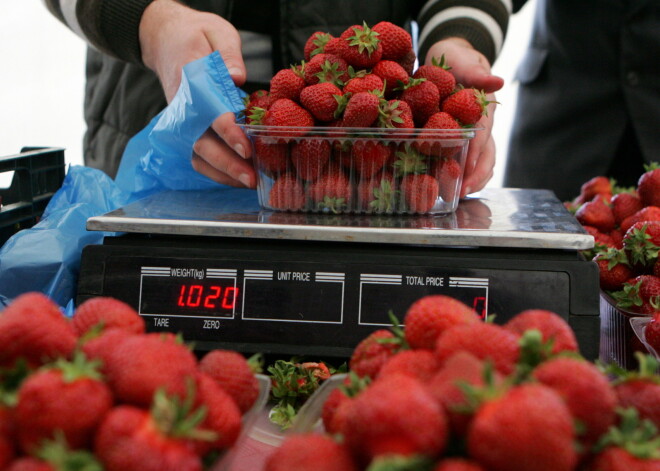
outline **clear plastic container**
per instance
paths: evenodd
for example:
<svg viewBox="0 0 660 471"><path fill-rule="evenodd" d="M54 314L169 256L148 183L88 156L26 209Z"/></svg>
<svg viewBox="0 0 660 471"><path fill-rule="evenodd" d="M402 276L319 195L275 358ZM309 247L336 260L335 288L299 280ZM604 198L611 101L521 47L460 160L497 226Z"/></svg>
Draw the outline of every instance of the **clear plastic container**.
<svg viewBox="0 0 660 471"><path fill-rule="evenodd" d="M253 160L258 176L258 194L261 207L270 210L299 212L389 214L451 214L457 207L469 141L476 135L477 128L443 130L425 129L314 127L287 127L252 125L242 125L253 146Z"/></svg>

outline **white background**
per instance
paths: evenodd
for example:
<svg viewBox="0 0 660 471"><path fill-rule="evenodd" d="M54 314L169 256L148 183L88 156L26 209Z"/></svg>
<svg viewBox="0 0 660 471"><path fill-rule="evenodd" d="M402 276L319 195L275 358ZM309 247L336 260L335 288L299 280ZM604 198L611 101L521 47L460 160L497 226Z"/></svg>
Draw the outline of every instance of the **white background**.
<svg viewBox="0 0 660 471"><path fill-rule="evenodd" d="M84 42L56 20L39 0L0 0L0 99L0 156L18 153L23 146L43 146L64 147L67 163L82 164L82 137L84 132L83 107L85 48ZM497 94L498 107L495 117L494 135L497 148L497 160L494 177L487 186L494 187L501 186L508 136L515 107L516 85L513 81L513 74L527 46L535 1L529 1L522 11L512 17L505 45L494 67L494 73L506 79L505 87ZM0 176L0 187L3 181Z"/></svg>

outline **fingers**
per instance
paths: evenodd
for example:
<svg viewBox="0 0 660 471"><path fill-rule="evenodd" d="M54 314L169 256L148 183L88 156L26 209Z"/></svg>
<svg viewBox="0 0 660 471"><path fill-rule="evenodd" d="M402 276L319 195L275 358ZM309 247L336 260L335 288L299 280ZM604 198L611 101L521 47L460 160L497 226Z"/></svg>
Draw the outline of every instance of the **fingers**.
<svg viewBox="0 0 660 471"><path fill-rule="evenodd" d="M462 198L469 194L480 190L484 188L493 175L495 163L495 143L493 138L489 135L485 138L481 137L477 134L470 145L466 162L464 177L461 189L460 197Z"/></svg>
<svg viewBox="0 0 660 471"><path fill-rule="evenodd" d="M229 28L214 29L204 32L212 49L219 51L231 77L237 86L242 86L246 80L246 67L244 63L241 51L241 41L238 32L229 24ZM224 23L226 20L221 19Z"/></svg>
<svg viewBox="0 0 660 471"><path fill-rule="evenodd" d="M247 160L251 155L251 143L245 134L235 121L235 115L229 112L221 115L215 119L211 126L212 128L223 141L238 155L242 158Z"/></svg>
<svg viewBox="0 0 660 471"><path fill-rule="evenodd" d="M244 186L250 188L255 188L256 184L256 175L251 161L247 160L240 156L224 141L218 136L214 130L210 129L194 144L193 149L194 153L192 163L194 169L215 181L234 186Z"/></svg>

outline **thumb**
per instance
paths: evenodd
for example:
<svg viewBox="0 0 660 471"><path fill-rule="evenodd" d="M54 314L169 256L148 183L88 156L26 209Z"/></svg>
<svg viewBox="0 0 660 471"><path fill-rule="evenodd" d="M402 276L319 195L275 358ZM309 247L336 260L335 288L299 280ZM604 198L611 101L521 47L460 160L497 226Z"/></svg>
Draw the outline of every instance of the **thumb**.
<svg viewBox="0 0 660 471"><path fill-rule="evenodd" d="M226 35L230 37L220 38L222 32L215 30L212 32L207 32L207 36L213 49L219 52L227 68L230 75L237 86L242 86L246 80L246 70L241 51L241 42L238 33Z"/></svg>

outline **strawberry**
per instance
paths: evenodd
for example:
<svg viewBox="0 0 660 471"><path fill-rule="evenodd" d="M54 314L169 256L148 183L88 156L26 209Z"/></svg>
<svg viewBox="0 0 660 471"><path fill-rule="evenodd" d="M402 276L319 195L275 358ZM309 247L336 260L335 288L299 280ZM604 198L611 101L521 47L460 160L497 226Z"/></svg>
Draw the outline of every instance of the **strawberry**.
<svg viewBox="0 0 660 471"><path fill-rule="evenodd" d="M464 438L476 409L466 391L465 385L469 385L474 389L481 390L496 389L501 387L503 383L503 378L482 360L467 351L458 351L446 360L444 364L428 382L428 388L432 395L444 409L449 420L452 435L459 438Z"/></svg>
<svg viewBox="0 0 660 471"><path fill-rule="evenodd" d="M449 157L456 153L459 148L453 143L446 144L443 139L460 139L460 134L446 133L442 134L443 140L438 138L437 133L428 131L418 134L416 140L416 147L423 153L427 155ZM421 129L434 130L443 130L460 129L461 127L454 117L444 112L436 112L430 116Z"/></svg>
<svg viewBox="0 0 660 471"><path fill-rule="evenodd" d="M423 65L418 68L413 75L414 79L424 78L434 83L438 87L440 100L441 101L448 97L454 90L456 86L456 80L452 73L448 71L452 69L445 62L444 54L439 61L436 57L432 57L432 63Z"/></svg>
<svg viewBox="0 0 660 471"><path fill-rule="evenodd" d="M389 146L375 140L356 140L351 149L352 165L358 175L364 178L370 177L381 171L390 157L392 152Z"/></svg>
<svg viewBox="0 0 660 471"><path fill-rule="evenodd" d="M185 438L196 430L198 420L193 420L186 415L169 412L168 407L175 407L168 404L164 405L160 399L152 412L132 406L122 405L114 407L105 417L99 427L95 436L94 451L106 471L123 471L137 469L155 471L161 470L202 471L202 463ZM166 417L177 417L174 421L167 421Z"/></svg>
<svg viewBox="0 0 660 471"><path fill-rule="evenodd" d="M94 432L104 416L112 408L113 399L111 391L98 374L95 364L88 362L83 354L77 354L72 362L60 359L50 368L38 371L29 376L19 388L15 415L18 438L21 449L26 453L34 451L44 439L53 439L56 433L61 432L70 446L74 448L79 448L89 445Z"/></svg>
<svg viewBox="0 0 660 471"><path fill-rule="evenodd" d="M96 337L84 339L81 349L87 358L91 360L100 360L101 365L100 370L104 376L106 373L106 367L110 362L112 356L121 343L132 336L138 335L121 328L109 328L104 330Z"/></svg>
<svg viewBox="0 0 660 471"><path fill-rule="evenodd" d="M633 272L628 262L628 258L625 251L614 248L609 248L608 250L597 254L593 259L597 264L599 269L599 282L601 289L611 291L619 290L623 288L624 283L633 277Z"/></svg>
<svg viewBox="0 0 660 471"><path fill-rule="evenodd" d="M340 35L341 42L340 45L340 54L346 61L350 65L358 69L367 69L372 67L382 58L383 49L378 36L380 34L368 27L366 23L362 25L355 25L348 28Z"/></svg>
<svg viewBox="0 0 660 471"><path fill-rule="evenodd" d="M331 156L331 146L327 139L304 139L294 143L291 149L291 161L299 178L308 182L315 181L324 171Z"/></svg>
<svg viewBox="0 0 660 471"><path fill-rule="evenodd" d="M439 461L433 469L433 471L487 471L482 467L476 462L463 458L446 458Z"/></svg>
<svg viewBox="0 0 660 471"><path fill-rule="evenodd" d="M627 217L620 223L620 227L622 231L626 232L629 228L637 222L644 221L653 221L660 220L660 206L646 206L632 215Z"/></svg>
<svg viewBox="0 0 660 471"><path fill-rule="evenodd" d="M395 88L401 87L408 83L410 77L401 65L391 60L380 60L372 69L372 73L380 77L385 85L384 93L385 97L392 97L394 93Z"/></svg>
<svg viewBox="0 0 660 471"><path fill-rule="evenodd" d="M583 227L585 231L594 237L596 246L601 246L606 249L611 247L612 248L616 248L616 244L610 235L602 232L596 228L592 226L584 225Z"/></svg>
<svg viewBox="0 0 660 471"><path fill-rule="evenodd" d="M538 330L541 334L543 342L552 342L552 347L551 352L553 355L561 352L578 352L578 345L575 334L565 319L553 311L538 309L529 309L519 313L504 324L504 328L518 335L522 335L526 331L532 329Z"/></svg>
<svg viewBox="0 0 660 471"><path fill-rule="evenodd" d="M272 186L269 195L268 206L281 210L293 211L304 210L306 203L306 199L304 185L292 174L286 173L279 176Z"/></svg>
<svg viewBox="0 0 660 471"><path fill-rule="evenodd" d="M244 356L236 351L215 349L205 354L199 362L199 370L214 379L236 402L242 413L247 412L254 404L259 394L259 383L256 377L252 366Z"/></svg>
<svg viewBox="0 0 660 471"><path fill-rule="evenodd" d="M458 325L444 331L437 339L435 346L436 357L441 365L457 351L464 350L483 360L491 360L496 370L505 375L511 374L514 370L520 354L519 336L502 326L484 322L477 322L463 325Z"/></svg>
<svg viewBox="0 0 660 471"><path fill-rule="evenodd" d="M606 176L595 176L581 185L580 194L578 198L579 203L582 203L593 200L598 195L612 195L612 183Z"/></svg>
<svg viewBox="0 0 660 471"><path fill-rule="evenodd" d="M437 371L439 366L432 350L422 349L416 349L414 350L403 350L396 353L384 363L379 373L378 378L380 379L390 375L399 374L409 375L426 384Z"/></svg>
<svg viewBox="0 0 660 471"><path fill-rule="evenodd" d="M406 102L399 100L382 101L380 107L380 112L377 124L378 127L385 128L410 129L415 127L412 111Z"/></svg>
<svg viewBox="0 0 660 471"><path fill-rule="evenodd" d="M197 369L197 362L193 353L172 334L158 333L150 333L128 337L123 340L112 354L105 368L108 383L117 399L123 402L145 407L149 406L157 389L163 389L169 394L174 394L180 397L185 395L187 378L192 378Z"/></svg>
<svg viewBox="0 0 660 471"><path fill-rule="evenodd" d="M427 121L431 115L440 111L439 106L440 95L437 86L432 82L425 79L410 79L404 88L401 94L400 99L407 102L411 109L413 114L414 120L417 126L422 127Z"/></svg>
<svg viewBox="0 0 660 471"><path fill-rule="evenodd" d="M578 424L577 431L578 439L588 448L595 444L601 436L615 423L616 415L617 397L607 377L593 364L581 359L569 357L558 357L544 362L533 371L532 377L540 383L552 388L563 398L574 420Z"/></svg>
<svg viewBox="0 0 660 471"><path fill-rule="evenodd" d="M373 26L373 31L377 32L382 49L382 59L396 61L402 59L411 52L413 52L413 47L411 35L404 29L388 21L382 21Z"/></svg>
<svg viewBox="0 0 660 471"><path fill-rule="evenodd" d="M383 90L384 86L383 80L379 76L372 73L368 73L363 70L356 73L354 73L344 86L342 90L345 95L349 93L354 94L360 92L379 92Z"/></svg>
<svg viewBox="0 0 660 471"><path fill-rule="evenodd" d="M94 455L88 450L72 450L61 436L53 440L44 440L34 451L32 456L22 456L1 469L9 471L53 471L72 470L97 471L103 471L103 468Z"/></svg>
<svg viewBox="0 0 660 471"><path fill-rule="evenodd" d="M618 193L612 197L611 201L612 209L617 224L620 225L623 220L632 215L643 208L642 202L636 194L628 193Z"/></svg>
<svg viewBox="0 0 660 471"><path fill-rule="evenodd" d="M623 237L623 245L630 261L633 266L641 265L646 268L652 267L658 259L658 255L660 251L660 221L639 221L634 224L628 229Z"/></svg>
<svg viewBox="0 0 660 471"><path fill-rule="evenodd" d="M433 173L439 181L439 193L444 202L452 204L457 199L460 188L460 181L463 173L463 169L460 163L456 160L449 157L445 157L434 162Z"/></svg>
<svg viewBox="0 0 660 471"><path fill-rule="evenodd" d="M395 200L397 192L397 184L396 180L391 172L387 172L379 174L360 180L357 190L357 204L359 208L368 212L383 213L390 213L394 211Z"/></svg>
<svg viewBox="0 0 660 471"><path fill-rule="evenodd" d="M291 67L291 68L279 70L270 80L270 94L273 100L285 98L298 102L300 97L300 94L306 84L304 73L299 69L295 67Z"/></svg>
<svg viewBox="0 0 660 471"><path fill-rule="evenodd" d="M340 99L343 95L342 91L338 87L331 83L327 82L323 82L305 87L300 94L300 102L318 121L331 121L335 119L339 105Z"/></svg>
<svg viewBox="0 0 660 471"><path fill-rule="evenodd" d="M257 166L260 172L272 177L279 175L287 170L289 162L288 156L289 152L288 144L276 142L260 137L254 139L253 143Z"/></svg>
<svg viewBox="0 0 660 471"><path fill-rule="evenodd" d="M455 117L458 121L464 125L476 124L480 120L482 115L487 115L487 105L496 102L488 100L484 91L479 90L472 88L464 88L455 92L446 98L442 103L442 111L446 112Z"/></svg>
<svg viewBox="0 0 660 471"><path fill-rule="evenodd" d="M637 352L636 356L639 366L637 371L627 371L620 369L613 371L619 376L615 379L614 386L618 399L619 406L623 408L633 408L637 410L640 418L647 419L653 423L656 427L660 428L660 378L656 373L660 366L659 361L650 355L643 355Z"/></svg>
<svg viewBox="0 0 660 471"><path fill-rule="evenodd" d="M428 212L434 207L439 195L439 184L437 179L430 175L424 174L411 174L403 177L400 186L402 195L408 210L413 213L424 213Z"/></svg>
<svg viewBox="0 0 660 471"><path fill-rule="evenodd" d="M316 205L317 209L324 210L328 210L335 213L338 213L350 207L352 199L352 190L350 181L343 171L334 167L326 169L328 170L309 186L307 190L309 196Z"/></svg>
<svg viewBox="0 0 660 471"><path fill-rule="evenodd" d="M350 370L355 373L358 377L369 377L373 379L377 377L384 363L401 348L401 342L392 331L385 329L378 329L359 342L353 351L349 361Z"/></svg>
<svg viewBox="0 0 660 471"><path fill-rule="evenodd" d="M320 53L323 53L326 45L333 37L331 34L324 32L318 31L310 35L305 44L304 49L304 60L309 62L312 57Z"/></svg>
<svg viewBox="0 0 660 471"><path fill-rule="evenodd" d="M625 282L622 289L611 293L613 298L617 301L617 307L628 309L634 312L647 313L652 313L656 311L655 305L660 305L660 278L654 275L639 275Z"/></svg>
<svg viewBox="0 0 660 471"><path fill-rule="evenodd" d="M637 191L644 206L660 206L660 168L655 167L647 167L648 169L645 173L640 176L637 186Z"/></svg>
<svg viewBox="0 0 660 471"><path fill-rule="evenodd" d="M307 85L313 85L322 82L328 82L336 86L341 87L349 80L348 65L345 60L337 55L321 53L314 56L304 67L304 79Z"/></svg>
<svg viewBox="0 0 660 471"><path fill-rule="evenodd" d="M611 207L599 199L595 199L587 202L580 206L575 215L576 219L583 225L591 226L596 228L600 231L606 233L613 229L616 223Z"/></svg>
<svg viewBox="0 0 660 471"><path fill-rule="evenodd" d="M332 390L323 404L321 414L321 418L326 432L332 435L343 436L346 430L349 417L354 414L352 409L353 403L353 399L359 395L363 390L367 388L371 381L369 377L364 377L360 378L355 372L350 372L345 378L341 385Z"/></svg>
<svg viewBox="0 0 660 471"><path fill-rule="evenodd" d="M22 358L32 367L37 367L60 356L69 357L75 348L76 340L76 335L69 321L64 317L59 308L50 298L38 292L30 292L18 296L3 310L0 319L0 366L10 367L14 365L16 361Z"/></svg>
<svg viewBox="0 0 660 471"><path fill-rule="evenodd" d="M342 52L343 43L344 41L338 37L331 37L324 47L323 53L335 55L340 57Z"/></svg>
<svg viewBox="0 0 660 471"><path fill-rule="evenodd" d="M413 145L406 143L399 150L395 152L393 161L391 165L394 170L396 176L402 176L410 174L417 174L426 173L428 170L427 157L420 153Z"/></svg>
<svg viewBox="0 0 660 471"><path fill-rule="evenodd" d="M257 90L248 96L247 98L244 115L245 113L246 124L259 124L257 121L263 117L263 113L268 109L274 100L273 98L267 90ZM254 110L258 108L263 111ZM255 120L253 120L253 112L254 114Z"/></svg>
<svg viewBox="0 0 660 471"><path fill-rule="evenodd" d="M398 374L378 379L354 398L353 410L360 412L348 417L345 438L345 442L355 455L367 463L379 456L394 454L409 456L420 454L431 457L439 455L445 448L448 437L447 419L443 410L420 381L409 376Z"/></svg>
<svg viewBox="0 0 660 471"><path fill-rule="evenodd" d="M89 299L80 304L75 310L71 323L77 336L81 336L86 333L91 329L101 324L102 329L115 328L123 329L136 334L145 333L145 323L143 319L133 307L122 301L114 298L98 296Z"/></svg>
<svg viewBox="0 0 660 471"><path fill-rule="evenodd" d="M525 384L513 388L500 397L483 405L474 417L467 439L468 449L471 456L489 471L572 471L577 463L577 455L573 446L574 435L572 419L569 410L558 394L551 388L538 384Z"/></svg>
<svg viewBox="0 0 660 471"><path fill-rule="evenodd" d="M342 126L347 127L370 127L378 119L379 113L379 108L381 99L375 94L368 92L358 92L348 98L344 111L343 110Z"/></svg>
<svg viewBox="0 0 660 471"><path fill-rule="evenodd" d="M263 120L263 124L269 126L283 126L312 127L314 124L314 120L310 113L290 99L283 98L275 100L265 112ZM292 137L303 136L307 131L302 130L298 132L291 131L288 135Z"/></svg>
<svg viewBox="0 0 660 471"><path fill-rule="evenodd" d="M650 323L646 327L644 331L645 340L654 350L660 354L660 313L655 313Z"/></svg>
<svg viewBox="0 0 660 471"><path fill-rule="evenodd" d="M330 437L314 433L289 435L277 449L267 457L263 470L268 471L355 471L359 469L345 445L336 442Z"/></svg>
<svg viewBox="0 0 660 471"><path fill-rule="evenodd" d="M427 295L414 302L408 309L404 317L405 333L405 338L410 347L415 349L422 348L431 350L435 348L437 338L444 332L453 326L469 324L473 324L479 321L477 313L459 300L443 295Z"/></svg>

